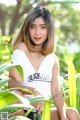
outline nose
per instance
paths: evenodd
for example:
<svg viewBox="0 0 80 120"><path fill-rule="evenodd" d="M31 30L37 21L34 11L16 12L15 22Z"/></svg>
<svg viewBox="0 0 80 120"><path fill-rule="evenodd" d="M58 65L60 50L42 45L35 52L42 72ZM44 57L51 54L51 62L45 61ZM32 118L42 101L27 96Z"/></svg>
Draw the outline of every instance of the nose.
<svg viewBox="0 0 80 120"><path fill-rule="evenodd" d="M36 28L35 34L38 35L40 34L40 29L38 28Z"/></svg>

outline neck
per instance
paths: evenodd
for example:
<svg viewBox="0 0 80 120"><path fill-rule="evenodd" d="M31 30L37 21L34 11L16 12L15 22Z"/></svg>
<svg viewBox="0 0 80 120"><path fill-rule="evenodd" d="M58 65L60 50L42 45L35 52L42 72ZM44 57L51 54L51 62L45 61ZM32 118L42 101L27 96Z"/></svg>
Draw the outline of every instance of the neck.
<svg viewBox="0 0 80 120"><path fill-rule="evenodd" d="M42 57L43 55L39 52L32 52L30 53L32 57L37 57L38 59Z"/></svg>

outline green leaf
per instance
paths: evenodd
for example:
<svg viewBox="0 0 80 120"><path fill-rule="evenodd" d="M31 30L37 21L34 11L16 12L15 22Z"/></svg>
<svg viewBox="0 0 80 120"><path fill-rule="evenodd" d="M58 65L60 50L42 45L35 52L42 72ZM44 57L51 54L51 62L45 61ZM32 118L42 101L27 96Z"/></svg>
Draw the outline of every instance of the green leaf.
<svg viewBox="0 0 80 120"><path fill-rule="evenodd" d="M69 90L70 102L70 106L71 106L75 108L76 108L76 82L75 69L73 64L71 60L68 64L68 72L69 86Z"/></svg>
<svg viewBox="0 0 80 120"><path fill-rule="evenodd" d="M30 107L30 103L29 100L28 100L24 97L18 94L13 91L11 93L19 98L20 101L24 104L25 104L25 108L26 107L29 105Z"/></svg>
<svg viewBox="0 0 80 120"><path fill-rule="evenodd" d="M2 108L9 104L10 104L18 100L18 97L17 97L11 93L10 94L10 90L7 90L3 92L0 92L0 108Z"/></svg>
<svg viewBox="0 0 80 120"><path fill-rule="evenodd" d="M11 120L32 120L23 116L15 116L11 118L8 119Z"/></svg>
<svg viewBox="0 0 80 120"><path fill-rule="evenodd" d="M28 116L29 114L33 109L34 108L30 108L25 114L25 116Z"/></svg>
<svg viewBox="0 0 80 120"><path fill-rule="evenodd" d="M2 64L0 67L0 74L4 73L5 71L10 69L12 67L16 67L16 68L20 74L23 79L23 70L21 66L20 65L12 64Z"/></svg>
<svg viewBox="0 0 80 120"><path fill-rule="evenodd" d="M26 107L25 104L21 104L23 103L19 104L21 103L17 104L14 104L8 105L0 109L0 112L4 111L2 112L7 112L10 113L8 112L12 110L13 111L14 111L20 108L25 108ZM31 105L27 104L27 108L31 108L31 106L33 110L33 107Z"/></svg>
<svg viewBox="0 0 80 120"><path fill-rule="evenodd" d="M25 92L25 94L29 94L33 95L33 92L32 91L22 87L18 88L12 88L13 91L15 89Z"/></svg>
<svg viewBox="0 0 80 120"><path fill-rule="evenodd" d="M33 104L37 102L42 102L40 101L48 100L44 97L40 96L35 96L35 97L30 99L29 102L30 100L30 104Z"/></svg>
<svg viewBox="0 0 80 120"><path fill-rule="evenodd" d="M22 78L24 78L24 75L22 67L19 65L15 65L15 66Z"/></svg>
<svg viewBox="0 0 80 120"><path fill-rule="evenodd" d="M10 79L11 78L8 78L0 80L0 88L6 84Z"/></svg>
<svg viewBox="0 0 80 120"><path fill-rule="evenodd" d="M18 100L20 100L24 105L25 103L25 107L32 107L30 104L30 103L27 99L22 96L21 96L18 94L12 91L11 93L9 89L8 89L6 90L5 90L1 92L0 93L0 105L1 103L0 108L6 107L5 106L14 102ZM34 108L34 107L33 106L33 108Z"/></svg>
<svg viewBox="0 0 80 120"><path fill-rule="evenodd" d="M40 120L50 120L50 102L46 100L44 102L44 109L42 115L42 119Z"/></svg>

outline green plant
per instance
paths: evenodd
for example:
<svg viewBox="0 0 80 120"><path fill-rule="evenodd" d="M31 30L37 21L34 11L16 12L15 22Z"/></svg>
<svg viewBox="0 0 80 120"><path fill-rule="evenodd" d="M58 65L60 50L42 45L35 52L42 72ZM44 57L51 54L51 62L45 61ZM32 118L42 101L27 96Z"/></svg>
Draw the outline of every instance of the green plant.
<svg viewBox="0 0 80 120"><path fill-rule="evenodd" d="M15 111L20 108L23 108L25 106L24 103L26 103L26 108L27 106L31 106L30 105L29 101L25 100L24 98L24 101L22 97L17 95L17 94L12 93L12 90L14 89L7 89L9 88L5 89L5 84L7 84L7 82L8 82L10 78L7 77L6 79L6 75L4 79L2 78L2 74L6 73L4 72L6 71L10 69L10 68L15 66L16 68L19 72L22 78L23 78L23 72L22 68L18 65L8 64L3 64L1 65L0 66L0 113L3 112L8 112L8 116L9 115ZM22 102L23 103L22 106L18 105L14 106L16 105L10 105L13 103L17 100L20 99ZM18 88L13 88L16 89ZM1 118L1 113L0 116ZM25 101L27 102L24 102Z"/></svg>
<svg viewBox="0 0 80 120"><path fill-rule="evenodd" d="M68 66L68 76L67 74L68 79L67 77L68 80L64 80L63 84L61 85L62 87L64 97L65 101L68 106L71 106L77 109L79 112L80 114L80 73L76 74L75 70L76 72L74 65L72 61L69 61Z"/></svg>
<svg viewBox="0 0 80 120"><path fill-rule="evenodd" d="M68 65L68 78L69 92L70 102L70 106L74 107L75 109L76 107L76 79L75 72L75 68L72 62L69 62Z"/></svg>
<svg viewBox="0 0 80 120"><path fill-rule="evenodd" d="M12 38L12 36L6 36L0 35L0 64L4 64L3 63L10 60L12 53L12 47L10 43L10 41Z"/></svg>
<svg viewBox="0 0 80 120"><path fill-rule="evenodd" d="M76 103L76 107L78 110L80 114L80 73L79 73L77 74L76 75L76 101L77 99Z"/></svg>

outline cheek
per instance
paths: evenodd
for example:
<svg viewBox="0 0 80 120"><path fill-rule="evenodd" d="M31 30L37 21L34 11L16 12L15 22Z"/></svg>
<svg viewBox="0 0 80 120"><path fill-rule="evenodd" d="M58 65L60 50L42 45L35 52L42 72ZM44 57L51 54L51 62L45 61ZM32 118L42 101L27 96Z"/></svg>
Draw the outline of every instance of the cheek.
<svg viewBox="0 0 80 120"><path fill-rule="evenodd" d="M46 31L44 32L42 33L44 33L44 37L48 38L46 37L48 37L48 32Z"/></svg>
<svg viewBox="0 0 80 120"><path fill-rule="evenodd" d="M30 37L33 36L33 31L31 30L29 30L29 33Z"/></svg>

